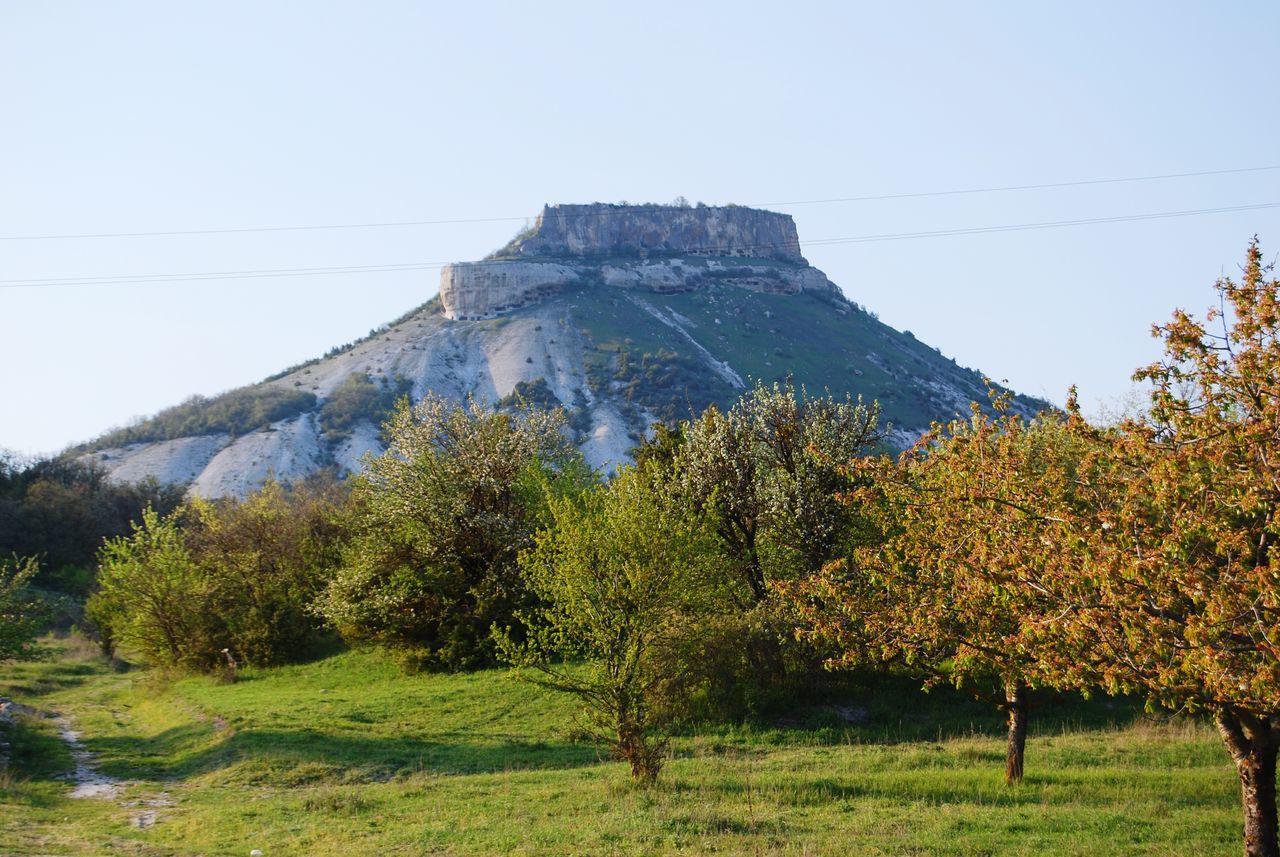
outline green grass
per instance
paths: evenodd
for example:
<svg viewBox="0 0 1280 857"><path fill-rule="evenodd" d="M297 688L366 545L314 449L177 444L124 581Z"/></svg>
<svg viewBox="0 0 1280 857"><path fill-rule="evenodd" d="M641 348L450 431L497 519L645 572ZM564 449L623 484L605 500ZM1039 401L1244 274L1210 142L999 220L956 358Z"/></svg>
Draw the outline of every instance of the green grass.
<svg viewBox="0 0 1280 857"><path fill-rule="evenodd" d="M847 685L839 704L864 711L860 726L848 726L830 702L811 701L761 724L691 726L675 740L658 788L641 791L629 785L625 768L575 739L573 701L493 673L403 676L391 661L373 652L347 652L307 665L246 673L232 686L197 677L165 681L141 669L120 672L74 648L55 661L3 667L0 693L72 717L105 772L128 781L116 800L69 800L60 776L71 764L49 720L21 723L14 734L14 772L0 783L0 854L246 855L256 847L266 855L555 854L1230 854L1239 853L1239 807L1233 771L1214 734L1200 723L1146 721L1125 701L1050 700L1035 714L1025 784L1005 787L999 715L951 691L921 695L903 681L874 677ZM154 811L155 824L139 829L136 818Z"/></svg>

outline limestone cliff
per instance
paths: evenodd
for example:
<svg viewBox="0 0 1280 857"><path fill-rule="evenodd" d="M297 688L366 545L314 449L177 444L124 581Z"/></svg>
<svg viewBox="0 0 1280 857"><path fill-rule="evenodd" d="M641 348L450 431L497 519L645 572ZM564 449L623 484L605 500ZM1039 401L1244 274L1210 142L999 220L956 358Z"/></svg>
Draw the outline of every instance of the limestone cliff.
<svg viewBox="0 0 1280 857"><path fill-rule="evenodd" d="M487 318L547 297L568 285L601 285L671 294L723 284L776 294L820 293L842 306L844 296L819 270L810 267L800 252L796 226L789 215L737 206L719 207L636 206L595 204L546 206L532 228L483 261L448 265L441 272L440 292L445 318L464 320Z"/></svg>
<svg viewBox="0 0 1280 857"><path fill-rule="evenodd" d="M790 215L739 206L716 207L700 205L696 207L590 204L545 206L530 234L519 236L493 256L521 259L555 257L595 258L613 256L675 256L692 255L772 259L804 265L795 224Z"/></svg>
<svg viewBox="0 0 1280 857"><path fill-rule="evenodd" d="M583 274L575 267L549 262L502 262L457 263L443 268L440 281L440 296L444 315L451 319L478 319L505 312L551 294L563 286L580 280Z"/></svg>

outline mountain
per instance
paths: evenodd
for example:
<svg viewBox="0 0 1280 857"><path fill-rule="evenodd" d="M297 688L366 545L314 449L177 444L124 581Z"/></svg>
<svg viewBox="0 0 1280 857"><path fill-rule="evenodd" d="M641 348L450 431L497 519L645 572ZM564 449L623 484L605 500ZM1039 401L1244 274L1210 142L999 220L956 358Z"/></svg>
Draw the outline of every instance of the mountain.
<svg viewBox="0 0 1280 857"><path fill-rule="evenodd" d="M379 423L400 394L420 399L426 392L505 405L518 398L564 408L587 461L603 469L622 461L654 421L684 418L714 403L725 407L755 380L790 378L816 392L848 393L879 401L896 443L905 446L935 419L949 419L987 396L983 378L854 303L802 256L794 221L787 215L737 206L588 205L546 206L534 225L483 261L452 264L442 269L439 296L360 340L259 382L212 398L196 397L130 427L114 431L71 451L104 467L114 480L188 483L199 496L244 495L270 476L291 481L326 467L357 471L363 454L380 452ZM1018 396L1014 406L1029 413L1048 405Z"/></svg>

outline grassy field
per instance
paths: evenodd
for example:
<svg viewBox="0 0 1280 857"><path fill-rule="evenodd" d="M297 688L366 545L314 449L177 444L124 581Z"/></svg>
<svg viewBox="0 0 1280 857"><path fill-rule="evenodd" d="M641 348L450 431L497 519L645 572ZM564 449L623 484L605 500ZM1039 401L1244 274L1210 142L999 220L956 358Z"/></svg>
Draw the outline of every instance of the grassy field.
<svg viewBox="0 0 1280 857"><path fill-rule="evenodd" d="M235 685L195 677L168 681L142 670L118 671L72 642L56 661L0 667L0 694L70 718L103 772L125 782L114 799L69 799L66 775L73 763L52 719L25 719L12 728L13 766L0 780L0 855L245 855L258 848L266 855L561 854L1238 854L1239 797L1232 768L1214 733L1200 723L1148 721L1129 703L1048 701L1033 715L1026 782L1016 789L1003 785L1003 746L998 715L950 691L920 695L903 682L883 677L851 686L839 704L799 704L785 719L761 724L691 728L677 738L658 787L642 791L629 786L625 769L574 738L574 703L494 672L458 676L404 675L377 653L347 652L304 666L243 673Z"/></svg>

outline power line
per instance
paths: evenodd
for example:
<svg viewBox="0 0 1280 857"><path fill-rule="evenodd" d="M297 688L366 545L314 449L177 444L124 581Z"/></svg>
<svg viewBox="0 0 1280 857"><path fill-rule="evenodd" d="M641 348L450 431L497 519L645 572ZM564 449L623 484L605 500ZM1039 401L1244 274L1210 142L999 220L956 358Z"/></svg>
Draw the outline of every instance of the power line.
<svg viewBox="0 0 1280 857"><path fill-rule="evenodd" d="M5 289L92 285L126 285L213 280L275 278L441 269L451 262L407 262L392 264L259 269L141 275L119 275L9 280L0 280L0 288ZM1236 206L1027 223L972 227L902 233L889 233L820 239L798 242L803 246L824 246L1024 231L1153 220L1280 208L1280 201ZM743 247L727 247L707 249L793 250L796 244L760 244ZM489 260L489 265L531 261L522 259ZM583 261L592 261L592 257L583 257Z"/></svg>
<svg viewBox="0 0 1280 857"><path fill-rule="evenodd" d="M818 239L800 243L812 246L859 243L992 233L1035 230L1076 226L1166 219L1190 216L1260 210L1280 207L1280 201L1237 206L1080 219L993 226L963 228L907 233L895 233L827 239Z"/></svg>
<svg viewBox="0 0 1280 857"><path fill-rule="evenodd" d="M0 236L0 241L21 241L111 239L286 232L385 228L524 221L533 219L527 216L492 217L344 223L121 232L42 234ZM1280 170L1280 165L1261 166L1190 172L1032 184L1000 186L789 201L750 203L747 207L782 207L954 196L1142 182ZM552 215L565 219L574 217L605 216L609 215L608 209L589 213ZM683 210L685 206L653 205L656 210Z"/></svg>
<svg viewBox="0 0 1280 857"><path fill-rule="evenodd" d="M363 273L421 269L434 267L439 268L449 263L427 262L411 262L390 264L257 269L222 271L133 275L129 274L0 281L0 285L19 287L30 285L83 285L98 284L107 285L211 279L244 279L277 276L303 276L323 273L332 274Z"/></svg>
<svg viewBox="0 0 1280 857"><path fill-rule="evenodd" d="M1117 178L1096 179L1062 182L924 192L876 195L755 204L761 206L788 206L890 200L916 198L1061 188L1149 181L1267 171L1280 169L1280 165L1266 166Z"/></svg>

